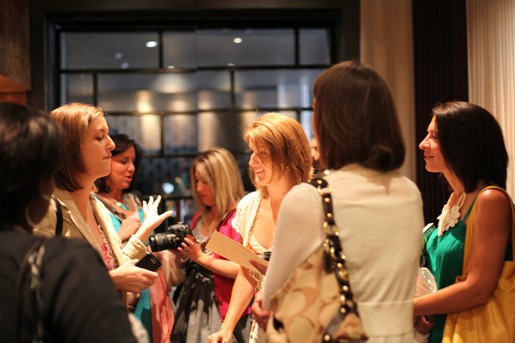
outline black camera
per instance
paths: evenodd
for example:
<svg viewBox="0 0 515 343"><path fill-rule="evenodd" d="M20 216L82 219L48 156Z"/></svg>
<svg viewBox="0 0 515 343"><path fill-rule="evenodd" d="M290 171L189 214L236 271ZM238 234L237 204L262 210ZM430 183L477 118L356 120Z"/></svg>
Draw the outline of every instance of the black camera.
<svg viewBox="0 0 515 343"><path fill-rule="evenodd" d="M171 249L176 249L180 246L187 234L190 234L190 230L188 225L183 223L179 222L168 227L165 232L152 235L149 238L149 244L153 252Z"/></svg>

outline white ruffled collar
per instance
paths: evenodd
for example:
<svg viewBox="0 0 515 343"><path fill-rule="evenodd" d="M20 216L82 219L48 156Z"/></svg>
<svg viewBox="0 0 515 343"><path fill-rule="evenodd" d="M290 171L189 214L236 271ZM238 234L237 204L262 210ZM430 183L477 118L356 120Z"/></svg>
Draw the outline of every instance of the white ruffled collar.
<svg viewBox="0 0 515 343"><path fill-rule="evenodd" d="M454 192L451 196L448 201L443 208L441 213L438 218L438 236L440 236L446 231L453 227L458 223L460 216L460 210L464 202L467 194L463 192L458 201L451 209L449 205L450 199L454 196Z"/></svg>

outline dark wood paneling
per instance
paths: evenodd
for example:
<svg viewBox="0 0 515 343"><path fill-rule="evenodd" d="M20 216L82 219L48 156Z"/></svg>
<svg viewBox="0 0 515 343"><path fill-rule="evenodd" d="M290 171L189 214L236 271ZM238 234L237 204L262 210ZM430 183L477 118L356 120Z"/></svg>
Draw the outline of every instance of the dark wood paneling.
<svg viewBox="0 0 515 343"><path fill-rule="evenodd" d="M468 101L466 14L466 0L413 0L413 24L414 46L415 82L416 134L418 143L426 136L427 127L431 119L430 115L432 107L437 103L455 100ZM422 193L424 204L424 211L426 222L434 222L439 214L449 195L447 187L438 175L426 172L422 152L416 158L417 183Z"/></svg>
<svg viewBox="0 0 515 343"><path fill-rule="evenodd" d="M29 33L28 0L2 0L0 3L0 75L11 82L2 81L0 91L13 91L26 90L30 88L30 66Z"/></svg>

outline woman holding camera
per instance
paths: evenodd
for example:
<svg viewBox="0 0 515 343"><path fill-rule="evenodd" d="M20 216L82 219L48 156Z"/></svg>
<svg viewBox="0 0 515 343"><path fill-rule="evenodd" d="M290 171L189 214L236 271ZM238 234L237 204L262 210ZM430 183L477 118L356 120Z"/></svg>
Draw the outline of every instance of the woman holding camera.
<svg viewBox="0 0 515 343"><path fill-rule="evenodd" d="M241 238L232 225L237 203L243 197L244 191L240 174L236 161L230 152L221 148L213 148L201 154L195 159L190 167L190 175L194 200L197 210L192 220L191 233L177 250L189 261L185 266L186 280L179 292L175 316L175 321L171 337L171 342L207 342L209 335L219 330L222 322L226 315L235 279L238 273L239 265L205 249L205 245L215 230L241 244ZM250 309L247 305L237 323L232 340L239 342L248 342L250 326Z"/></svg>
<svg viewBox="0 0 515 343"><path fill-rule="evenodd" d="M159 215L157 211L160 199L150 199L149 204L144 204L146 220L124 246L115 231L105 207L92 193L95 180L109 174L111 169L112 150L115 146L108 133L109 129L102 110L98 107L77 103L71 103L60 107L51 112L51 118L61 125L64 135L64 140L59 152L60 159L55 176L56 187L54 194L56 201L52 201L48 212L34 230L35 234L47 236L61 235L65 237L78 238L87 241L102 256L114 284L119 291L138 293L152 285L158 277L156 273L135 266L136 259L140 259L146 255L145 243L153 229L171 215L171 211ZM63 232L58 233L60 225Z"/></svg>

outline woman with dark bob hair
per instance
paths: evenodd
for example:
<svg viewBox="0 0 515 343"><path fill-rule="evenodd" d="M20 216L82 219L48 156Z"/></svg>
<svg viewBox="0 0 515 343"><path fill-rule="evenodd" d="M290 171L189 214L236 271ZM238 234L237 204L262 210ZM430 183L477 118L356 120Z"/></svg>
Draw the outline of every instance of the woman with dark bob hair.
<svg viewBox="0 0 515 343"><path fill-rule="evenodd" d="M327 168L324 178L332 190L334 218L340 229L340 238L347 262L351 287L359 309L364 329L371 342L413 342L412 301L415 291L423 220L421 196L415 184L400 173L398 169L404 161L405 150L395 107L386 83L373 69L358 62L342 62L328 69L317 78L314 84L314 111L312 123L320 154L319 161L322 168ZM324 212L321 197L314 186L304 183L293 187L285 196L279 212L272 256L266 273L263 304L265 309L274 310L275 295L287 281L289 277L323 242ZM291 341L321 341L321 337L309 337L303 329L298 329ZM299 302L298 313L294 311L290 314L302 321L303 299ZM308 329L308 323L294 326Z"/></svg>
<svg viewBox="0 0 515 343"><path fill-rule="evenodd" d="M64 238L45 239L32 235L32 229L46 214L54 187L53 177L59 158L59 150L63 143L61 127L45 113L29 111L21 105L10 103L0 103L0 304L0 342L39 342L46 341L75 342L137 342L132 333L125 307L118 296L100 255L83 241ZM33 255L39 258L26 258Z"/></svg>
<svg viewBox="0 0 515 343"><path fill-rule="evenodd" d="M447 317L451 313L457 313L484 305L492 295L500 278L504 262L513 259L511 246L509 242L512 225L512 201L504 190L506 186L508 156L500 126L492 115L482 107L466 102L448 102L434 107L426 138L418 145L423 152L427 171L441 174L453 192L438 219L438 227L432 227L425 249L428 267L435 277L437 292L414 299L414 314L418 316L415 328L421 333L431 333L429 342L441 342ZM426 319L425 315L437 315L434 325ZM514 332L515 322L509 320L510 331ZM461 282L456 282L456 276L467 276L461 278ZM477 331L476 336L481 337L482 333Z"/></svg>

